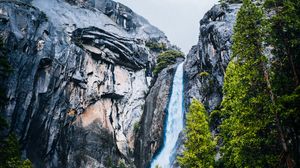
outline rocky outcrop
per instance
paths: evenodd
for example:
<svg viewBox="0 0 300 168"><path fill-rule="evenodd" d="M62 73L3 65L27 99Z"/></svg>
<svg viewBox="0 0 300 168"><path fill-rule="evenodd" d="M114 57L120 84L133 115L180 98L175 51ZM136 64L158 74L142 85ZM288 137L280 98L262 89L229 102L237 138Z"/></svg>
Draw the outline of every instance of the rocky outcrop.
<svg viewBox="0 0 300 168"><path fill-rule="evenodd" d="M205 105L206 109L209 113L214 110L218 109L221 103L223 96L222 91L224 80L225 71L230 60L232 42L233 28L236 20L236 16L241 4L225 4L221 5L215 5L212 9L208 11L200 22L200 32L198 44L192 47L187 56L184 68L185 71L184 76L186 82L185 85L185 104L186 110L188 113L188 108L193 98L197 99ZM185 146L182 143L176 155L182 155ZM213 134L218 130L212 126L212 132ZM178 167L177 162L173 167ZM184 133L181 139L185 139Z"/></svg>
<svg viewBox="0 0 300 168"><path fill-rule="evenodd" d="M187 81L185 88L185 104L187 109L193 97L201 101L209 112L215 109L220 105L222 98L222 89L225 71L230 59L231 50L230 50L232 43L231 37L233 33L233 27L235 23L236 16L241 4L229 4L227 5L216 5L209 11L208 11L200 22L200 32L198 44L192 47L192 48L187 56L184 68L185 72L185 81Z"/></svg>
<svg viewBox="0 0 300 168"><path fill-rule="evenodd" d="M159 151L162 145L163 141L164 122L167 111L168 102L171 92L172 87L173 77L175 73L177 65L172 65L160 72L157 79L146 98L146 100L144 108L144 112L141 120L139 133L137 137L135 154L136 158L136 163L137 167L146 167L150 166L150 162L155 153Z"/></svg>
<svg viewBox="0 0 300 168"><path fill-rule="evenodd" d="M224 4L222 5L215 5L212 9L208 11L200 22L200 32L198 44L192 47L187 56L184 65L184 83L185 111L188 112L188 108L193 98L197 99L203 103L208 111L211 112L219 107L223 97L222 93L222 89L224 81L224 76L226 68L230 60L231 48L232 43L233 27L235 23L236 16L241 4ZM177 156L181 156L185 148L183 144L186 138L185 133L183 132L179 135L178 146L176 153ZM177 161L175 161L171 167L180 167ZM217 131L213 127L212 132Z"/></svg>
<svg viewBox="0 0 300 168"><path fill-rule="evenodd" d="M145 69L148 62L148 55L147 51L144 46L134 39L124 38L110 33L98 28L94 27L88 27L90 28L79 29L73 30L72 38L75 43L83 48L89 52L95 60L103 60L109 63L114 64L118 64L123 66L135 70Z"/></svg>
<svg viewBox="0 0 300 168"><path fill-rule="evenodd" d="M162 130L162 121L163 110L167 101L169 88L174 70L166 70L153 87L152 91L147 95L150 89L151 69L156 57L150 53L149 49L145 46L145 42L153 38L170 45L163 33L123 5L107 0L99 1L42 0L0 1L0 33L5 42L5 46L8 50L9 61L13 69L7 81L0 81L0 84L7 88L8 101L1 112L9 122L11 131L16 132L21 143L23 157L28 157L33 163L35 167L103 167L114 166L122 163L133 166L135 146L137 135L134 125L142 120L141 130L151 130L151 136L139 134L143 138L141 144L146 147L139 151L152 151L148 154L144 152L147 161L149 160L158 146L159 140ZM141 160L145 158L136 156Z"/></svg>

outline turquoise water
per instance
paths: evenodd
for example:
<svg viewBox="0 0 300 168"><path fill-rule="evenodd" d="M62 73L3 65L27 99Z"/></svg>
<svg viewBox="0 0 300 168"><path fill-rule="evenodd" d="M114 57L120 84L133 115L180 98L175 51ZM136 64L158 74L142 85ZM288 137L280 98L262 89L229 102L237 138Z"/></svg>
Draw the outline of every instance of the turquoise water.
<svg viewBox="0 0 300 168"><path fill-rule="evenodd" d="M183 129L184 125L183 118L184 118L183 105L183 63L182 63L178 65L173 81L172 91L170 100L168 108L168 112L164 135L164 145L160 152L153 160L151 164L151 168L155 168L156 165L160 165L158 166L164 168L169 168L171 163L175 159L175 155L176 151L173 149L175 149L177 140L180 133Z"/></svg>

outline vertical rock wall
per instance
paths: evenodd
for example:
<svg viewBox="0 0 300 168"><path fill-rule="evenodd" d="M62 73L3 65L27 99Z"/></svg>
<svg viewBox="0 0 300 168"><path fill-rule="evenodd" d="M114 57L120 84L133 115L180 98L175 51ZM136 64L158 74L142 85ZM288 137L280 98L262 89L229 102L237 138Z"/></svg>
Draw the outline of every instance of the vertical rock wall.
<svg viewBox="0 0 300 168"><path fill-rule="evenodd" d="M230 4L226 6L216 5L209 11L208 11L200 22L200 32L198 44L192 47L187 57L185 64L185 81L187 81L185 88L185 103L187 109L193 97L201 101L206 107L209 112L215 109L220 105L222 98L222 88L224 80L224 76L227 65L229 63L231 51L230 48L232 44L231 37L233 33L233 27L235 23L236 15L241 5L242 4Z"/></svg>
<svg viewBox="0 0 300 168"><path fill-rule="evenodd" d="M134 126L141 121L147 96L150 86L151 70L149 64L154 65L156 56L150 53L149 49L145 46L145 42L154 38L171 46L163 33L126 7L112 1L90 1L35 0L31 1L0 1L0 33L8 50L9 61L13 69L7 81L0 81L0 85L6 86L8 101L0 113L9 121L10 130L16 132L21 143L23 157L28 157L36 167L105 167L121 165L134 166L134 155L137 132Z"/></svg>

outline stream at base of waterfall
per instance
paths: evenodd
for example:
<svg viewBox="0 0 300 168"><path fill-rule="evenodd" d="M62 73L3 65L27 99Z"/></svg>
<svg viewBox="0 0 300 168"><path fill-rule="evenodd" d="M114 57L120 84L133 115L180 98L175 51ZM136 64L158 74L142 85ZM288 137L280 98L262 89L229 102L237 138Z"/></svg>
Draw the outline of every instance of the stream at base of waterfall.
<svg viewBox="0 0 300 168"><path fill-rule="evenodd" d="M168 107L168 112L166 122L164 128L164 143L162 148L160 152L154 158L151 163L151 168L154 168L158 166L160 168L170 168L171 164L176 158L176 143L178 139L180 133L183 129L184 125L183 117L184 118L183 95L183 63L180 63L177 68L174 76L171 95Z"/></svg>

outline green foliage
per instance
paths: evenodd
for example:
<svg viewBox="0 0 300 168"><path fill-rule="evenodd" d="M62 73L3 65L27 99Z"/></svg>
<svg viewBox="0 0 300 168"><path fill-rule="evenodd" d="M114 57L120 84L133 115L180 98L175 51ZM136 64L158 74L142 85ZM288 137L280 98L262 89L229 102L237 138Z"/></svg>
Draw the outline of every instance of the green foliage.
<svg viewBox="0 0 300 168"><path fill-rule="evenodd" d="M277 137L277 131L274 127L274 114L271 108L272 104L269 93L267 82L264 73L265 71L266 57L262 55L263 48L262 46L264 31L262 23L264 22L262 10L254 5L250 0L244 0L243 4L237 16L237 22L235 26L233 39L234 43L232 47L233 55L234 60L229 63L226 72L224 86L223 90L224 94L224 98L222 102L222 107L221 113L223 122L220 126L220 138L222 138L221 154L224 167L274 167L278 163L278 159L280 152L275 146L279 144Z"/></svg>
<svg viewBox="0 0 300 168"><path fill-rule="evenodd" d="M300 110L300 86L298 86L292 94L286 94L279 98L278 99L278 104L277 108L282 112L280 113L283 120L287 120L291 121L290 119L298 121L300 120L299 112ZM290 122L286 124L290 124L293 122Z"/></svg>
<svg viewBox="0 0 300 168"><path fill-rule="evenodd" d="M140 123L139 122L135 122L133 126L134 128L134 132L137 133L139 131L140 127Z"/></svg>
<svg viewBox="0 0 300 168"><path fill-rule="evenodd" d="M210 127L212 128L216 128L219 124L220 126L221 111L216 109L217 110L214 110L210 113L209 118Z"/></svg>
<svg viewBox="0 0 300 168"><path fill-rule="evenodd" d="M163 52L158 55L157 64L153 72L156 75L162 70L168 66L168 65L172 65L172 64L176 63L176 59L179 58L183 58L184 60L184 54L182 52L175 50L168 50L164 52Z"/></svg>
<svg viewBox="0 0 300 168"><path fill-rule="evenodd" d="M105 161L105 166L109 168L110 168L114 167L113 162L111 156L108 156Z"/></svg>
<svg viewBox="0 0 300 168"><path fill-rule="evenodd" d="M224 167L297 167L300 163L300 153L296 150L300 144L296 140L300 133L300 106L299 78L300 70L300 4L300 0L266 0L264 7L276 12L269 20L263 19L263 12L249 0L245 0L238 14L237 21L234 31L232 51L233 51L233 59L229 64L226 71L224 87L223 89L224 97L222 104L221 115L222 122L219 127L220 131L219 137L222 139L221 150L222 157L219 163ZM269 62L263 54L264 47L261 45L268 43L273 47L273 57L271 57ZM214 118L219 118L219 113L213 115ZM269 70L267 64L271 65Z"/></svg>
<svg viewBox="0 0 300 168"><path fill-rule="evenodd" d="M161 166L157 165L155 165L155 168L163 168Z"/></svg>
<svg viewBox="0 0 300 168"><path fill-rule="evenodd" d="M109 168L126 168L129 166L126 166L126 164L124 160L119 160L118 162L114 162L112 158L110 157L112 156L108 156L105 161L105 166Z"/></svg>
<svg viewBox="0 0 300 168"><path fill-rule="evenodd" d="M231 3L229 4L236 3L242 3L242 0L219 0L219 3L222 5L226 3Z"/></svg>
<svg viewBox="0 0 300 168"><path fill-rule="evenodd" d="M146 41L146 46L151 50L156 52L160 52L168 50L167 49L167 47L165 43L161 43L153 41L148 41L147 43Z"/></svg>
<svg viewBox="0 0 300 168"><path fill-rule="evenodd" d="M210 132L207 113L203 105L198 101L194 99L191 104L189 108L189 112L187 114L186 124L186 128L187 140L184 145L186 149L183 153L183 156L178 158L179 164L180 162L181 167L186 168L194 167L201 168L208 168L213 167L214 161L214 157L216 153L215 148L216 144L214 141Z"/></svg>
<svg viewBox="0 0 300 168"><path fill-rule="evenodd" d="M277 12L275 16L270 19L270 29L269 36L268 40L274 48L272 52L275 56L272 61L272 71L275 73L272 77L274 88L276 93L280 95L293 92L294 89L300 84L299 80L300 76L300 37L300 0L282 0L278 1L270 0L266 0L265 6Z"/></svg>
<svg viewBox="0 0 300 168"><path fill-rule="evenodd" d="M276 106L273 108L278 112L279 118L279 123L281 123L285 139L288 149L282 157L287 166L292 167L291 166L299 167L300 163L300 152L296 150L300 144L297 137L300 133L300 124L299 122L300 118L299 95L300 73L300 0L267 0L264 5L267 9L277 12L274 16L269 19L269 29L267 41L273 46L272 54L274 55L271 60L271 67L272 73L271 78L272 90L275 96ZM292 134L290 130L294 130Z"/></svg>
<svg viewBox="0 0 300 168"><path fill-rule="evenodd" d="M199 76L204 77L206 77L210 75L208 72L204 71L202 72L201 73L200 71Z"/></svg>
<svg viewBox="0 0 300 168"><path fill-rule="evenodd" d="M126 168L126 165L124 160L120 160L118 166L118 168Z"/></svg>
<svg viewBox="0 0 300 168"><path fill-rule="evenodd" d="M1 147L0 151L1 159L0 161L2 166L7 167L17 167L20 165L21 165L20 159L19 144L18 144L16 136L14 134L10 134L7 138L1 141Z"/></svg>
<svg viewBox="0 0 300 168"><path fill-rule="evenodd" d="M20 167L25 168L32 168L33 167L31 161L27 159L25 161L24 159L22 166Z"/></svg>
<svg viewBox="0 0 300 168"><path fill-rule="evenodd" d="M30 161L28 160L22 161L20 155L20 150L19 143L15 134L11 133L7 136L5 136L1 135L0 140L0 168L31 168L32 166ZM0 132L3 132L8 126L5 120L1 117L0 118L0 126L1 124Z"/></svg>

